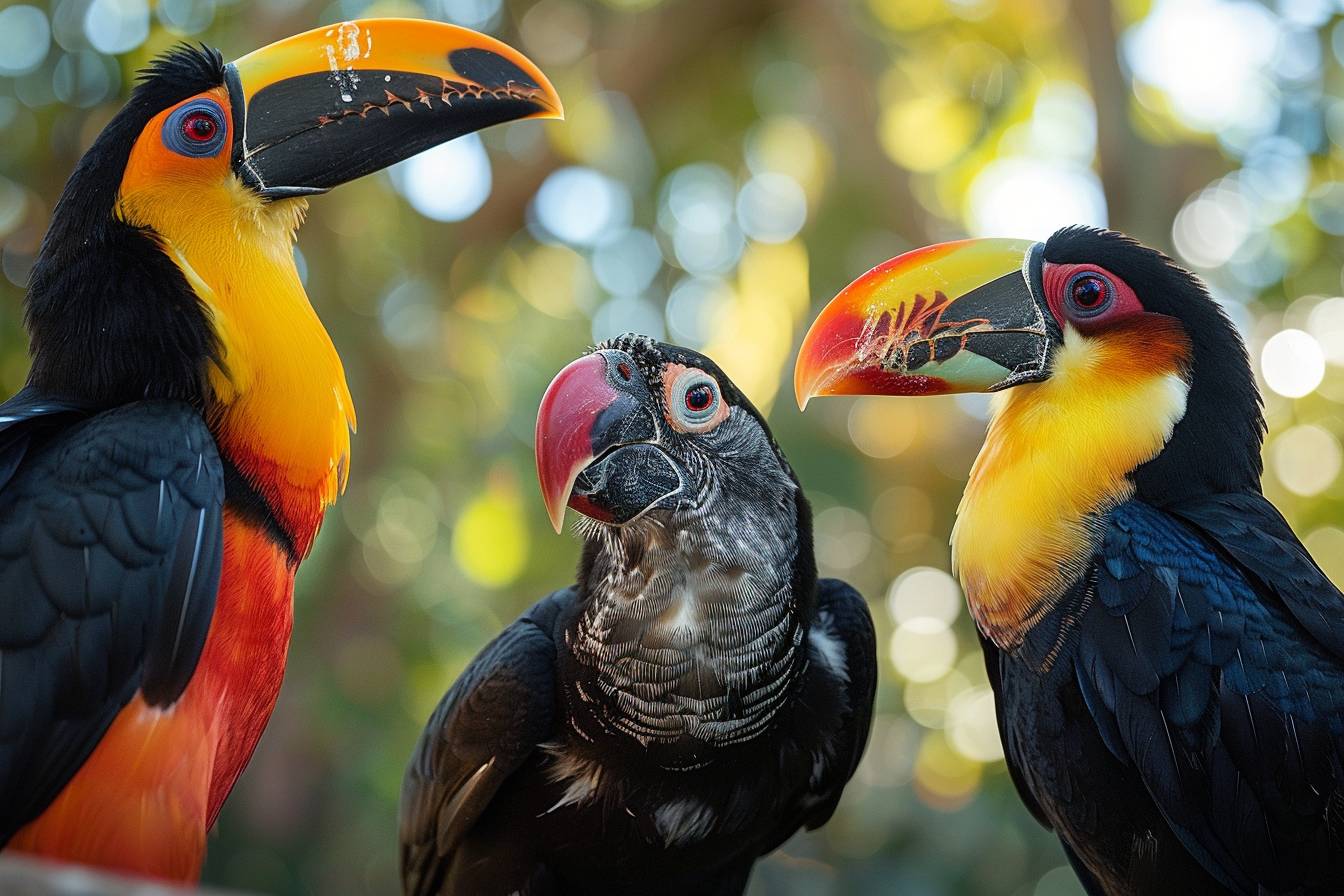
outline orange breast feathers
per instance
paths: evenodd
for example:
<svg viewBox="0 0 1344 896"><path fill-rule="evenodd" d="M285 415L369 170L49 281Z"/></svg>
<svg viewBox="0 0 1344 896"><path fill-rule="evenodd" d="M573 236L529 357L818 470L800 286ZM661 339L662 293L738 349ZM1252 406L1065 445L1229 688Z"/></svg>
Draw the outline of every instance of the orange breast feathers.
<svg viewBox="0 0 1344 896"><path fill-rule="evenodd" d="M226 508L223 569L214 617L196 673L178 701L164 710L150 707L137 695L120 713L84 765L42 815L17 833L11 842L11 849L58 860L94 865L127 873L179 881L196 881L204 858L206 835L236 779L246 765L273 710L281 684L292 625L293 566L282 548Z"/></svg>

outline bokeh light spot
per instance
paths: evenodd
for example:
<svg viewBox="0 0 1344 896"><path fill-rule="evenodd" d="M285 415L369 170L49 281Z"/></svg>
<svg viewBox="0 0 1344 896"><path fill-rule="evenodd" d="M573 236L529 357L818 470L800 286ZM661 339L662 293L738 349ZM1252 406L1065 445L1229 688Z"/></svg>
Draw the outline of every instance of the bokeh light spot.
<svg viewBox="0 0 1344 896"><path fill-rule="evenodd" d="M934 617L920 616L901 623L892 634L890 641L890 653L892 663L897 672L912 682L931 682L940 679L951 670L957 657L957 643L955 635L945 622Z"/></svg>
<svg viewBox="0 0 1344 896"><path fill-rule="evenodd" d="M502 10L502 0L431 0L428 7L437 17L454 24L469 28L488 31L498 24Z"/></svg>
<svg viewBox="0 0 1344 896"><path fill-rule="evenodd" d="M1085 165L1024 157L996 159L985 166L971 183L968 198L970 228L976 236L1026 238L1044 240L1061 227L1073 224L1105 226L1107 222L1107 206L1100 182L1095 173Z"/></svg>
<svg viewBox="0 0 1344 896"><path fill-rule="evenodd" d="M807 201L803 190L793 178L783 174L765 172L756 175L743 186L737 197L736 210L741 227L747 236L761 242L778 243L792 239L801 229L807 217Z"/></svg>
<svg viewBox="0 0 1344 896"><path fill-rule="evenodd" d="M662 256L656 240L648 231L633 228L623 232L612 234L594 250L592 261L593 272L601 288L618 295L630 295L642 292L650 285L662 264Z"/></svg>
<svg viewBox="0 0 1344 896"><path fill-rule="evenodd" d="M632 212L632 201L628 190L624 185L594 169L583 167L571 167L558 170L548 176L535 196L532 207L536 223L549 238L575 246L594 247L610 234L627 228Z"/></svg>
<svg viewBox="0 0 1344 896"><path fill-rule="evenodd" d="M1344 580L1344 530L1336 526L1322 526L1309 533L1303 541L1305 547L1330 580L1337 583Z"/></svg>
<svg viewBox="0 0 1344 896"><path fill-rule="evenodd" d="M666 311L669 332L675 341L695 347L703 346L712 338L714 321L735 301L734 291L728 283L717 277L685 276L675 284L668 297Z"/></svg>
<svg viewBox="0 0 1344 896"><path fill-rule="evenodd" d="M894 621L899 624L919 619L934 619L944 627L949 626L959 615L963 602L961 590L954 578L944 570L925 566L910 568L899 575L889 587L886 598L888 611Z"/></svg>
<svg viewBox="0 0 1344 896"><path fill-rule="evenodd" d="M951 745L965 757L981 762L990 762L1002 759L1004 754L998 729L993 690L988 685L973 687L956 695L948 706L946 728Z"/></svg>
<svg viewBox="0 0 1344 896"><path fill-rule="evenodd" d="M26 193L20 185L0 175L0 239L6 236L22 224L28 207L28 201Z"/></svg>
<svg viewBox="0 0 1344 896"><path fill-rule="evenodd" d="M109 55L129 52L144 43L149 35L149 7L146 0L93 0L85 13L84 29L86 37L95 50Z"/></svg>
<svg viewBox="0 0 1344 896"><path fill-rule="evenodd" d="M160 22L177 34L190 35L204 31L213 21L215 13L215 0L158 0L155 6L155 13Z"/></svg>
<svg viewBox="0 0 1344 896"><path fill-rule="evenodd" d="M492 188L491 164L480 137L473 133L433 147L392 167L389 172L395 187L421 215L436 221L449 222L464 220L479 210L488 198Z"/></svg>
<svg viewBox="0 0 1344 896"><path fill-rule="evenodd" d="M46 57L50 46L51 34L49 22L44 12L35 6L20 4L0 10L0 75L15 76L24 74L38 67Z"/></svg>
<svg viewBox="0 0 1344 896"><path fill-rule="evenodd" d="M950 94L924 94L916 93L889 106L883 110L878 126L881 143L888 156L900 166L919 172L933 171L949 164L964 151L974 136L979 122L980 112L976 105Z"/></svg>
<svg viewBox="0 0 1344 896"><path fill-rule="evenodd" d="M664 338L663 311L647 299L639 296L617 296L602 304L593 315L592 326L593 341L597 342L629 332L637 333L659 339Z"/></svg>
<svg viewBox="0 0 1344 896"><path fill-rule="evenodd" d="M850 410L848 421L848 432L856 448L865 455L877 459L887 459L895 457L907 449L913 442L918 432L918 425L909 425L892 414L890 403L874 397L864 397L856 400Z"/></svg>
<svg viewBox="0 0 1344 896"><path fill-rule="evenodd" d="M945 811L953 811L965 805L978 789L983 772L982 764L966 757L953 748L940 732L932 732L924 739L916 758L913 783L917 794L928 806Z"/></svg>
<svg viewBox="0 0 1344 896"><path fill-rule="evenodd" d="M1270 454L1275 475L1288 490L1298 495L1309 497L1323 492L1334 482L1340 471L1342 458L1340 444L1333 434L1319 426L1304 423L1284 431L1271 443Z"/></svg>
<svg viewBox="0 0 1344 896"><path fill-rule="evenodd" d="M1274 60L1281 32L1278 20L1261 4L1247 0L1161 0L1153 5L1147 17L1127 32L1122 41L1122 51L1137 80L1157 88L1167 96L1176 115L1190 127L1212 132L1253 118L1272 100L1264 69Z"/></svg>
<svg viewBox="0 0 1344 896"><path fill-rule="evenodd" d="M523 571L530 548L528 527L518 496L513 488L495 485L468 502L457 519L452 540L452 551L455 562L471 580L484 587L499 588L512 583Z"/></svg>
<svg viewBox="0 0 1344 896"><path fill-rule="evenodd" d="M1320 346L1310 334L1297 329L1287 329L1275 334L1265 343L1261 355L1261 370L1267 385L1275 392L1288 398L1300 398L1315 390L1323 378L1325 370L1324 356Z"/></svg>
<svg viewBox="0 0 1344 896"><path fill-rule="evenodd" d="M819 512L814 520L815 538L815 548L818 562L833 572L843 572L854 568L867 559L872 547L872 537L867 518L856 510L843 506L834 506Z"/></svg>

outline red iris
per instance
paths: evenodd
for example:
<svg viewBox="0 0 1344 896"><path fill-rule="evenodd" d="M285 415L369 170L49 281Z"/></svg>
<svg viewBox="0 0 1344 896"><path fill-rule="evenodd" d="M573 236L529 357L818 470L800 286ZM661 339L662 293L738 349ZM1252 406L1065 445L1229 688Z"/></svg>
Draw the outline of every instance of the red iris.
<svg viewBox="0 0 1344 896"><path fill-rule="evenodd" d="M202 111L197 111L186 116L182 122L182 131L185 137L193 142L204 143L211 141L216 135L218 128L218 124L212 116Z"/></svg>
<svg viewBox="0 0 1344 896"><path fill-rule="evenodd" d="M688 410L695 412L702 412L712 406L714 395L712 388L705 384L699 384L689 389L685 395L685 403Z"/></svg>

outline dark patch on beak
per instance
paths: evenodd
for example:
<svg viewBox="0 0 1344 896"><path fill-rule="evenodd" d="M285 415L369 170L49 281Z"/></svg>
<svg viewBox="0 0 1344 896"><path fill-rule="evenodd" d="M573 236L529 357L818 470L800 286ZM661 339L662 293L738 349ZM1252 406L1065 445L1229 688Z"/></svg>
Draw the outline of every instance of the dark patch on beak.
<svg viewBox="0 0 1344 896"><path fill-rule="evenodd" d="M491 38L441 23L404 20L362 20L314 30L263 48L225 67L234 119L233 169L238 177L258 194L271 199L318 193L397 163L442 142L501 123L532 117L562 117L559 98L541 71L519 53Z"/></svg>
<svg viewBox="0 0 1344 896"><path fill-rule="evenodd" d="M449 53L449 61L452 68L463 76L479 84L491 84L502 85L507 88L539 90L540 86L531 80L531 76L518 66L497 53L484 49L471 47L455 50Z"/></svg>
<svg viewBox="0 0 1344 896"><path fill-rule="evenodd" d="M914 395L980 391L991 392L1047 378L1051 347L1062 339L1059 328L1044 299L1041 283L1042 245L1010 240L969 240L920 249L882 264L853 282L824 308L805 337L795 370L795 390L802 407L811 396L846 394Z"/></svg>

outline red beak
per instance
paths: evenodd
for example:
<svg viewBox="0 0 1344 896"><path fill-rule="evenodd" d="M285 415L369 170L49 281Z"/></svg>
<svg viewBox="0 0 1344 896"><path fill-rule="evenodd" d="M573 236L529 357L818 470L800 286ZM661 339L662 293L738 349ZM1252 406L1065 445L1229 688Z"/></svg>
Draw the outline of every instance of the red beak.
<svg viewBox="0 0 1344 896"><path fill-rule="evenodd" d="M544 501L556 533L562 532L564 511L579 473L593 460L592 432L598 416L615 402L620 393L606 380L606 359L600 354L589 354L569 364L556 375L542 398L535 429L535 449L538 474Z"/></svg>

